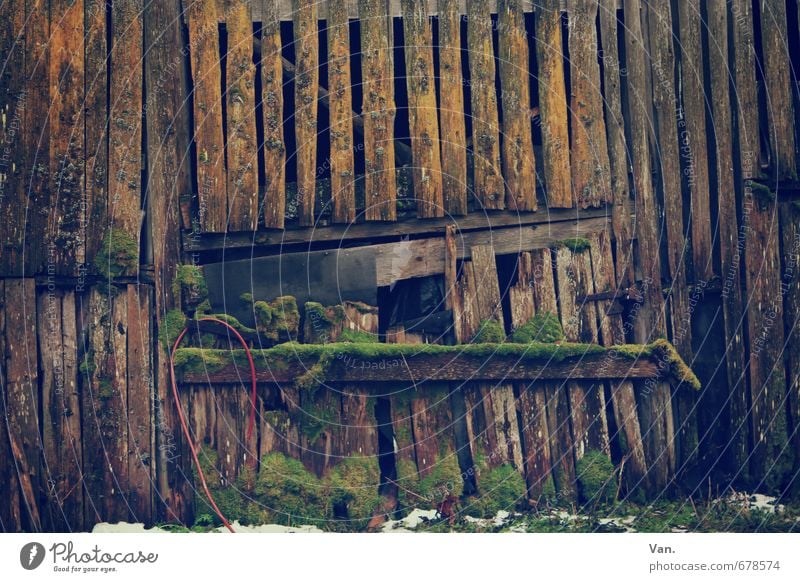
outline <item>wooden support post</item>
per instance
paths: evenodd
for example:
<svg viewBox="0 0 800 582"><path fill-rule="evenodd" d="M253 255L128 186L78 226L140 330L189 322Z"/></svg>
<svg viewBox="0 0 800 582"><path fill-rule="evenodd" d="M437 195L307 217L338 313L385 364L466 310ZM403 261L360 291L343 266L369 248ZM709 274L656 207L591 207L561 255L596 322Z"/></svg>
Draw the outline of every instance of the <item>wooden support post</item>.
<svg viewBox="0 0 800 582"><path fill-rule="evenodd" d="M294 33L296 57L295 90L295 129L297 149L297 182L299 223L304 226L314 225L316 195L315 189L317 170L316 166L318 94L319 74L318 26L317 3L313 0L293 0Z"/></svg>
<svg viewBox="0 0 800 582"><path fill-rule="evenodd" d="M467 0L468 18L468 42L471 83L472 117L472 139L474 154L474 190L476 199L481 203L484 209L504 209L504 189L500 161L500 150L498 110L495 86L495 69L492 42L492 24L490 15L481 0Z"/></svg>
<svg viewBox="0 0 800 582"><path fill-rule="evenodd" d="M263 148L265 165L264 222L267 228L282 229L284 225L286 196L285 189L285 163L286 151L283 127L283 86L282 45L280 33L280 18L278 12L278 4L272 0L261 0L262 10L261 72L262 76L262 105L264 120L264 144Z"/></svg>
<svg viewBox="0 0 800 582"><path fill-rule="evenodd" d="M458 0L439 0L439 54L440 88L441 159L443 176L443 196L446 212L452 216L467 215L467 163L466 132L464 114L463 79L461 57L461 49L460 16L458 12Z"/></svg>
<svg viewBox="0 0 800 582"><path fill-rule="evenodd" d="M368 221L394 221L396 217L396 188L394 144L394 130L395 106L393 95L393 74L389 26L385 2L378 0L359 0L359 14L362 23L361 38L363 98L362 113L364 118L365 178L365 216Z"/></svg>

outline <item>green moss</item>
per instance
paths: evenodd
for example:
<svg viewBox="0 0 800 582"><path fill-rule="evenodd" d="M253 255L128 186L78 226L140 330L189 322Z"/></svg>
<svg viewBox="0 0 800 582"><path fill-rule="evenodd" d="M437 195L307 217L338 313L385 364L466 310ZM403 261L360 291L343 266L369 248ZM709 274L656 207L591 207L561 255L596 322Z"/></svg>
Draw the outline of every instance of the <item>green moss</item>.
<svg viewBox="0 0 800 582"><path fill-rule="evenodd" d="M197 374L201 375L216 372L226 367L231 362L220 354L220 350L215 350L204 348L196 348L192 347L179 349L174 352L174 361L175 369L181 374Z"/></svg>
<svg viewBox="0 0 800 582"><path fill-rule="evenodd" d="M553 343L564 340L564 334L563 329L558 318L555 314L548 312L537 314L513 332L510 338L510 342L526 344L536 342Z"/></svg>
<svg viewBox="0 0 800 582"><path fill-rule="evenodd" d="M202 268L197 265L178 265L173 286L174 293L190 300L192 305L202 304L208 297L208 291Z"/></svg>
<svg viewBox="0 0 800 582"><path fill-rule="evenodd" d="M263 338L274 342L297 340L300 320L300 316L295 296L281 296L269 302L258 300L254 301L252 295L248 293L240 296L241 300L252 305L255 317L257 331Z"/></svg>
<svg viewBox="0 0 800 582"><path fill-rule="evenodd" d="M359 343L373 343L378 342L378 336L375 334L360 330L354 330L347 328L343 328L341 332L339 340L342 342Z"/></svg>
<svg viewBox="0 0 800 582"><path fill-rule="evenodd" d="M331 507L327 485L315 475L306 469L300 461L286 456L280 453L271 453L263 456L255 488L256 497L269 511L274 523L289 525L313 524L319 526L331 513Z"/></svg>
<svg viewBox="0 0 800 582"><path fill-rule="evenodd" d="M380 472L377 458L348 458L342 460L331 472L329 477L331 502L335 505L345 509L347 519L346 528L359 530L365 527L382 501L382 497L377 493L380 482Z"/></svg>
<svg viewBox="0 0 800 582"><path fill-rule="evenodd" d="M83 360L79 366L79 370L80 374L86 376L91 377L94 373L96 369L96 365L94 361L94 354L92 350L89 350L84 356Z"/></svg>
<svg viewBox="0 0 800 582"><path fill-rule="evenodd" d="M646 358L656 358L659 362L659 366L663 369L677 381L684 383L696 390L703 388L700 381L691 369L683 360L673 345L665 339L660 338L649 344L629 344L613 346L609 349L614 353L631 359Z"/></svg>
<svg viewBox="0 0 800 582"><path fill-rule="evenodd" d="M504 342L506 337L503 327L500 323L494 320L483 320L480 324L479 328L472 340L472 343L477 344L483 344L487 343L498 344Z"/></svg>
<svg viewBox="0 0 800 582"><path fill-rule="evenodd" d="M98 383L98 397L102 400L110 400L114 395L114 388L112 383L110 379L106 378L101 378Z"/></svg>
<svg viewBox="0 0 800 582"><path fill-rule="evenodd" d="M579 253L590 249L590 243L588 239L579 237L567 239L557 242L552 245L552 248L567 248L574 253Z"/></svg>
<svg viewBox="0 0 800 582"><path fill-rule="evenodd" d="M750 187L754 201L758 202L762 206L767 206L775 202L776 198L776 193L767 186L757 182L750 180L747 183Z"/></svg>
<svg viewBox="0 0 800 582"><path fill-rule="evenodd" d="M186 326L188 321L182 311L178 309L174 309L167 312L163 318L158 321L158 331L159 339L164 347L165 351L169 352L180 334Z"/></svg>
<svg viewBox="0 0 800 582"><path fill-rule="evenodd" d="M578 491L581 501L588 506L595 507L613 503L617 488L617 477L615 469L610 459L600 451L594 450L588 450L582 458L576 463L576 470L578 486Z"/></svg>
<svg viewBox="0 0 800 582"><path fill-rule="evenodd" d="M104 237L94 261L94 266L101 275L108 280L124 275L134 274L138 266L139 254L139 243L120 228L111 228Z"/></svg>
<svg viewBox="0 0 800 582"><path fill-rule="evenodd" d="M206 317L211 317L223 321L240 333L245 334L256 334L256 330L243 324L235 317L224 313L218 314L207 314Z"/></svg>
<svg viewBox="0 0 800 582"><path fill-rule="evenodd" d="M479 517L489 518L494 517L500 510L512 512L516 509L524 506L527 498L527 488L523 477L511 464L504 464L497 467L479 472L479 484L480 496L465 511L470 514L475 514Z"/></svg>

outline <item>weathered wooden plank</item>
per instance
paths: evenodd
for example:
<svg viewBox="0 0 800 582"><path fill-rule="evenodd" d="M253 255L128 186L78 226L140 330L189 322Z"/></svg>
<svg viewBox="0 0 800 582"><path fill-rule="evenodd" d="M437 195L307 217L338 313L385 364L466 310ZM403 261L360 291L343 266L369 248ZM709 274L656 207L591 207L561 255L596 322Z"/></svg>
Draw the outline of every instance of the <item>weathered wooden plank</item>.
<svg viewBox="0 0 800 582"><path fill-rule="evenodd" d="M84 120L86 167L85 189L87 209L86 253L88 262L94 260L101 248L109 224L108 155L108 140L109 134L108 117L109 109L108 98L109 82L107 74L108 56L106 21L106 2L99 0L84 0L85 20L85 97ZM156 114L150 110L149 115Z"/></svg>
<svg viewBox="0 0 800 582"><path fill-rule="evenodd" d="M477 308L480 321L492 319L503 325L504 321L501 302L501 296L497 272L494 248L490 245L479 245L471 247L471 256L475 283Z"/></svg>
<svg viewBox="0 0 800 582"><path fill-rule="evenodd" d="M283 228L285 215L285 165L286 149L283 128L283 72L281 48L280 23L277 11L277 3L272 0L261 0L262 12L261 49L262 104L264 119L264 142L263 146L265 167L264 221L267 228ZM333 49L329 48L333 60Z"/></svg>
<svg viewBox="0 0 800 582"><path fill-rule="evenodd" d="M501 171L498 109L495 85L495 68L492 41L492 21L481 0L468 0L468 38L472 123L472 139L474 158L474 175L473 186L475 196L484 209L503 209L505 204L503 178Z"/></svg>
<svg viewBox="0 0 800 582"><path fill-rule="evenodd" d="M418 217L423 218L444 216L442 173L432 48L432 32L427 13L426 0L403 0L403 20L405 39L405 55L410 133L413 156L413 181Z"/></svg>
<svg viewBox="0 0 800 582"><path fill-rule="evenodd" d="M548 431L550 439L551 462L553 474L553 478L559 497L564 499L573 500L577 498L576 470L574 452L575 448L573 439L570 429L570 415L566 390L564 383L545 383L546 408Z"/></svg>
<svg viewBox="0 0 800 582"><path fill-rule="evenodd" d="M506 207L511 210L522 211L533 211L537 209L536 190L536 170L531 131L530 108L528 45L523 12L523 2L519 0L502 0L498 5L498 25L499 61L503 118L502 151L502 164L506 193Z"/></svg>
<svg viewBox="0 0 800 582"><path fill-rule="evenodd" d="M36 300L34 279L6 279L4 309L5 313L4 360L5 381L4 410L10 449L11 488L18 484L18 491L12 490L11 501L18 500L18 508L11 507L13 527L25 531L42 531L42 514L38 497L43 485L43 477L40 466L42 443L39 431L39 405L41 396L39 391L38 350L36 338Z"/></svg>
<svg viewBox="0 0 800 582"><path fill-rule="evenodd" d="M46 527L48 531L74 531L83 529L83 504L81 420L79 394L77 388L77 345L75 295L72 291L52 293L39 293L37 299L37 329L39 338L42 411L43 471L47 484L47 508Z"/></svg>
<svg viewBox="0 0 800 582"><path fill-rule="evenodd" d="M391 49L385 3L380 0L359 0L359 14L362 23L361 34L362 72L363 93L362 114L364 122L365 176L365 218L369 221L394 221L396 217L396 175L394 161L394 131L395 105L393 95L393 69L391 65Z"/></svg>
<svg viewBox="0 0 800 582"><path fill-rule="evenodd" d="M611 187L613 194L612 221L618 259L615 263L618 283L624 287L630 286L634 280L633 271L633 247L632 242L634 235L629 206L631 192L628 176L629 167L622 109L622 86L621 63L618 45L616 6L616 0L600 0L601 58L603 66L604 98L611 180Z"/></svg>
<svg viewBox="0 0 800 582"><path fill-rule="evenodd" d="M598 42L596 28L598 5L597 0L569 0L568 5L569 18L570 76L570 106L572 141L570 148L571 174L577 205L581 207L598 206L614 201L611 186L610 165L603 110L603 97L600 90L600 69L597 57Z"/></svg>
<svg viewBox="0 0 800 582"><path fill-rule="evenodd" d="M353 148L353 119L350 62L349 27L346 2L329 1L327 26L328 42L328 71L331 150L330 156L331 174L332 220L335 223L354 223L356 216L355 187L355 172Z"/></svg>
<svg viewBox="0 0 800 582"><path fill-rule="evenodd" d="M653 492L657 494L663 493L671 481L675 465L672 423L672 410L669 385L665 385L657 381L649 380L635 383L636 400L638 407L640 424L642 431L645 455L649 470L648 481Z"/></svg>
<svg viewBox="0 0 800 582"><path fill-rule="evenodd" d="M783 257L781 287L784 300L784 323L788 372L787 383L789 413L795 429L800 421L800 329L797 325L797 319L800 312L800 209L794 203L782 204L779 210ZM800 450L800 430L794 430L792 437L794 450ZM794 466L797 467L797 459Z"/></svg>
<svg viewBox="0 0 800 582"><path fill-rule="evenodd" d="M536 43L539 84L539 102L543 149L545 187L548 207L559 208L570 208L574 206L573 192L571 186L567 104L564 69L564 56L561 49L562 45L561 16L559 0L545 0L537 5L539 9L536 18Z"/></svg>
<svg viewBox="0 0 800 582"><path fill-rule="evenodd" d="M748 455L747 444L749 425L746 382L742 372L745 359L743 324L744 315L738 246L739 242L739 229L737 223L733 165L732 119L730 105L728 59L728 17L725 5L715 2L708 4L708 28L710 37L717 41L708 49L711 75L711 100L716 142L716 164L720 257L720 274L722 281L722 302L725 331L727 376L730 395L728 407L731 423L731 439L729 453L735 466L744 466Z"/></svg>
<svg viewBox="0 0 800 582"><path fill-rule="evenodd" d="M525 324L535 313L535 303L532 288L534 281L531 252L521 252L518 258L517 266L518 278L517 282L513 287L509 288L509 297L512 331Z"/></svg>
<svg viewBox="0 0 800 582"><path fill-rule="evenodd" d="M756 75L756 52L754 28L756 24L753 13L753 3L746 0L731 0L732 26L732 47L734 54L733 70L735 75L736 97L734 102L738 116L738 136L740 156L743 167L748 166L752 168L751 173L754 178L761 176L761 131L759 118L760 112Z"/></svg>
<svg viewBox="0 0 800 582"><path fill-rule="evenodd" d="M709 281L714 274L711 227L709 162L707 147L706 120L706 102L704 90L703 54L701 34L702 20L698 6L690 0L679 0L678 5L680 36L680 72L682 99L678 119L680 155L683 162L682 180L690 195L690 225L694 281ZM750 69L754 71L752 63Z"/></svg>
<svg viewBox="0 0 800 582"><path fill-rule="evenodd" d="M440 99L439 113L441 128L441 158L443 177L443 196L445 208L449 216L467 215L467 165L466 132L464 114L463 76L462 72L460 19L457 0L438 0L439 18L439 53Z"/></svg>
<svg viewBox="0 0 800 582"><path fill-rule="evenodd" d="M762 0L760 4L761 22L761 39L763 59L765 90L767 101L767 113L771 159L771 171L776 179L798 180L795 145L795 116L792 91L793 80L789 44L787 33L787 11L786 2L779 0Z"/></svg>
<svg viewBox="0 0 800 582"><path fill-rule="evenodd" d="M173 283L180 252L179 208L175 202L178 195L174 178L179 172L183 149L174 127L180 127L180 111L186 97L181 81L182 62L175 57L181 50L179 7L165 0L158 0L145 5L145 72L148 108L147 117L148 180L147 189L148 235L152 252L155 289L153 305L157 322L162 322L167 311L177 306L180 298L173 296ZM180 431L170 393L167 352L163 341L158 341L155 349L152 379L155 383L152 416L154 440L152 453L159 499L154 508L159 520L188 520L188 483L181 473L189 474L190 466L181 464L189 459L180 456Z"/></svg>
<svg viewBox="0 0 800 582"><path fill-rule="evenodd" d="M141 62L143 53L142 20L142 0L117 0L111 7L111 67L112 73L109 77L108 176L108 218L115 237L123 237L138 248L142 221L141 204L141 186L142 136L141 115L143 103L143 78ZM138 260L124 275L136 275Z"/></svg>
<svg viewBox="0 0 800 582"><path fill-rule="evenodd" d="M198 0L190 4L185 12L189 38L191 71L193 86L194 134L197 156L197 183L199 229L204 232L226 232L228 219L227 182L225 165L222 108L220 52L218 38L218 8L216 0Z"/></svg>
<svg viewBox="0 0 800 582"><path fill-rule="evenodd" d="M50 207L47 242L60 250L53 258L53 269L57 275L77 275L79 264L85 263L85 216L82 202L84 186L84 150L82 114L84 103L84 12L83 1L56 0L50 4L51 21L50 38L49 80L52 91L52 106L49 111L50 143L50 189L55 201Z"/></svg>
<svg viewBox="0 0 800 582"><path fill-rule="evenodd" d="M227 28L227 43L225 91L227 124L226 128L228 220L228 231L255 231L259 221L257 143L255 117L256 104L255 87L255 66L253 62L253 33L250 0L225 0L224 6Z"/></svg>
<svg viewBox="0 0 800 582"><path fill-rule="evenodd" d="M517 406L519 411L525 467L525 473L529 499L536 502L555 492L553 481L549 431L547 423L546 397L544 384L539 383L533 383L521 388Z"/></svg>

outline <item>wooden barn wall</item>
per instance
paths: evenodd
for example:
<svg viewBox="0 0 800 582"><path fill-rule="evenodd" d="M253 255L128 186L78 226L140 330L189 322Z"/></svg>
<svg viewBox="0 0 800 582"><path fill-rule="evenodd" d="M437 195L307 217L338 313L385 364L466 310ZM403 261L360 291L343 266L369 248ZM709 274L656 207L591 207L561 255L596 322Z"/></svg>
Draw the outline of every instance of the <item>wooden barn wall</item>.
<svg viewBox="0 0 800 582"><path fill-rule="evenodd" d="M800 38L797 0L674 1L663 5L634 0L360 1L315 3L302 0L157 0L7 0L0 5L0 335L0 487L9 501L0 505L0 528L5 531L77 531L107 520L161 521L189 519L195 506L190 467L171 398L165 346L159 340L168 310L181 306L172 284L177 263L191 261L191 242L218 233L284 230L304 241L303 227L372 222L375 230L399 228L401 219L468 221L486 211L493 216L571 211L606 214L611 226L581 252L542 250L543 239L520 254L518 279L539 284L535 265L549 262L554 281L515 305L514 327L548 301L572 337L607 344L648 341L666 335L708 384L700 394L621 382L596 389L579 383L464 388L462 398L472 429L496 441L511 438L506 461L523 473L532 496L557 462L563 479L587 445L607 452L614 430L625 434L628 479L661 490L674 475L715 476L780 493L797 471L800 416L797 316L800 293L798 217L796 56ZM450 283L467 322L497 316L493 287L469 290L479 273L495 278L494 250L476 245L457 251L463 270ZM523 422L511 433L491 429L485 410L497 416L515 405ZM613 426L597 426L576 412L604 406L611 399ZM400 99L409 106L407 136L394 140ZM341 33L350 18L369 22L357 37ZM329 119L327 150L317 143L322 118ZM547 445L531 441L530 425L545 429ZM236 426L241 403L230 401L224 411ZM358 104L348 87L356 78L366 87ZM724 379L716 378L709 354L720 357ZM615 292L637 298L620 311ZM397 30L406 37L405 53L394 50ZM395 84L387 81L403 62L406 70ZM463 45L471 51L464 61L453 53ZM407 192L417 192L422 203L408 204ZM199 411L204 396L186 404ZM430 418L429 431L447 418ZM257 443L269 443L262 425ZM285 125L280 108L293 112ZM436 37L438 49L423 50Z"/></svg>

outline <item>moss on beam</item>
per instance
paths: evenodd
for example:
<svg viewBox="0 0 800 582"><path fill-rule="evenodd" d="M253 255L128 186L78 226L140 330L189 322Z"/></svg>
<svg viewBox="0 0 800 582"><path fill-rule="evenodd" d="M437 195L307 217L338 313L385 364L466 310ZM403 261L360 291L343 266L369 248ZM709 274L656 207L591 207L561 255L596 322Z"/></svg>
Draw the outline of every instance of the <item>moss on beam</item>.
<svg viewBox="0 0 800 582"><path fill-rule="evenodd" d="M609 352L632 359L636 359L644 357L656 359L660 370L667 372L677 381L686 384L696 390L700 390L702 385L699 379L685 362L671 343L665 339L661 338L649 344L627 344L608 347Z"/></svg>

